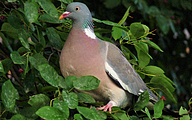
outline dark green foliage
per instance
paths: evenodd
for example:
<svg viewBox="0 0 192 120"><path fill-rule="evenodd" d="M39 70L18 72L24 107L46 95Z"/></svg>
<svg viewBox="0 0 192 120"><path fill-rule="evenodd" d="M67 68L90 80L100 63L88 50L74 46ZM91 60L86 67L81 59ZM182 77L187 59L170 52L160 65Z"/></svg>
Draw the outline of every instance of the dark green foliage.
<svg viewBox="0 0 192 120"><path fill-rule="evenodd" d="M162 115L162 111L165 103L162 99L153 105L154 111L153 115L146 106L149 101L149 93L146 91L141 94L132 107L128 108L123 108L113 107L111 113L102 111L95 108L105 104L96 101L88 94L74 92L77 90L82 90L87 91L96 89L99 85L100 81L96 78L92 76L85 76L77 78L76 76L69 76L66 78L62 78L59 66L59 53L63 46L70 30L72 21L68 19L59 20L59 16L63 13L67 5L73 1L69 0L59 0L55 1L47 0L3 0L0 6L1 14L0 23L1 28L0 35L0 75L1 97L0 101L1 119L9 119L14 120L18 119L23 120L41 119L52 120L77 119L77 120L92 119L101 120L105 119L128 120L139 120L140 118L147 119L164 118L168 120L169 116ZM159 54L164 51L166 52L161 54L167 55L167 45L163 46L155 40L151 40L151 36L154 35L155 31L149 31L156 28L158 32L157 36L164 40L171 30L174 34L181 29L175 25L175 21L170 18L173 15L181 16L185 19L181 14L181 10L191 11L192 9L190 1L169 0L170 7L177 8L176 13L169 8L162 7L162 2L154 2L154 5L147 0L141 0L137 1L133 0L128 1L126 0L107 0L101 4L98 0L94 7L90 7L90 3L86 1L91 10L95 7L95 12L99 16L93 19L95 26L96 24L95 32L98 37L104 40L112 42L115 41L121 49L129 61L144 80L149 88L156 93L157 97L165 96L169 104L173 102L175 107L178 99L175 95L175 86L178 86L177 82L171 80L164 74L168 72L161 64L157 58L153 58L152 50L154 50ZM180 105L174 110L179 110L180 115L186 114L181 119L185 120L189 119L188 111ZM130 10L135 11L132 15L142 16L143 19L135 20L130 15ZM160 67L153 65L154 61L158 61ZM189 100L188 107L192 105L192 99ZM103 10L107 11L107 14L103 14ZM159 44L162 46L163 50L159 47ZM143 23L150 21L146 25ZM111 16L109 21L108 16ZM171 64L173 62L165 64ZM192 25L191 21L189 24Z"/></svg>

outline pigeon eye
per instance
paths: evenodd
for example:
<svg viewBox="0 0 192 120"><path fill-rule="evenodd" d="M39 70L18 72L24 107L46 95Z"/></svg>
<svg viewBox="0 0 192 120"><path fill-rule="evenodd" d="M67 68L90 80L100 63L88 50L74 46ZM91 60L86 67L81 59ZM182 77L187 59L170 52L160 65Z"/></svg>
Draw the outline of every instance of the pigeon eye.
<svg viewBox="0 0 192 120"><path fill-rule="evenodd" d="M81 9L78 7L76 7L75 10L78 11Z"/></svg>

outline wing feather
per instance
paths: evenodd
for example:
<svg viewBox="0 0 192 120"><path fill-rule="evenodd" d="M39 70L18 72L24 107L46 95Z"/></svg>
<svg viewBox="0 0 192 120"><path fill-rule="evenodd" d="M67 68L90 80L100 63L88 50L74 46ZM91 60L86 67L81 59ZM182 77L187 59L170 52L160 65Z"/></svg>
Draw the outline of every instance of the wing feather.
<svg viewBox="0 0 192 120"><path fill-rule="evenodd" d="M107 56L105 64L106 73L114 80L120 84L122 88L130 93L135 94L133 95L138 95L142 93L144 91L148 90L151 98L155 100L157 100L157 98L147 87L144 82L141 78L136 72L132 66L124 56L122 52L121 52L119 48L114 45L110 43L106 42L107 52Z"/></svg>

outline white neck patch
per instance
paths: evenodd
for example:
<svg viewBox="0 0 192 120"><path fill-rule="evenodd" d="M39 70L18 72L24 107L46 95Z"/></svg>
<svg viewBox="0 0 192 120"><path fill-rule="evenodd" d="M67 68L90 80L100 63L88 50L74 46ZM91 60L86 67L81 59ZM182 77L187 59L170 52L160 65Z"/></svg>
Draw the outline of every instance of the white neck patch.
<svg viewBox="0 0 192 120"><path fill-rule="evenodd" d="M84 31L87 36L93 39L96 39L96 36L92 29L91 30L89 26L88 28L85 28Z"/></svg>

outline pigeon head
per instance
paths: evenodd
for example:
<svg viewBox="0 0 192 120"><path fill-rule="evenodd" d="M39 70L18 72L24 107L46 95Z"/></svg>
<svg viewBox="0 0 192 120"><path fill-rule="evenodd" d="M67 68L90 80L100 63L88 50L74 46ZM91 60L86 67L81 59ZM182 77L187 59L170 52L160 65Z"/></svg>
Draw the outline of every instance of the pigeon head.
<svg viewBox="0 0 192 120"><path fill-rule="evenodd" d="M78 27L80 26L81 28L92 27L92 17L90 12L88 8L85 4L78 2L72 2L74 3L70 3L67 7L66 10L67 11L63 13L59 18L60 20L64 18L68 18L72 19L73 23L73 27L76 27L74 26Z"/></svg>

